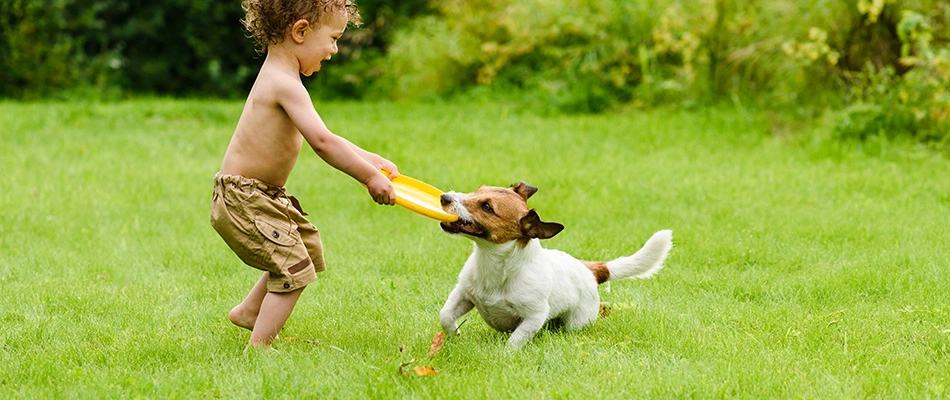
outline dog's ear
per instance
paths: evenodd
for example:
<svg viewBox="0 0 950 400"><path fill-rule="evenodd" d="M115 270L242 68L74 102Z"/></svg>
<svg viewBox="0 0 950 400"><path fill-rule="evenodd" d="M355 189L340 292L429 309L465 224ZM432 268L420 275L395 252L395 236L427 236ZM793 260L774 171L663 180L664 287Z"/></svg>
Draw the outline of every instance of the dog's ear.
<svg viewBox="0 0 950 400"><path fill-rule="evenodd" d="M527 215L520 220L520 223L522 231L526 236L531 238L546 239L553 237L563 230L564 226L562 224L554 222L546 222L542 221L536 211L531 209Z"/></svg>
<svg viewBox="0 0 950 400"><path fill-rule="evenodd" d="M510 188L514 190L518 194L523 197L526 201L535 193L538 191L538 188L530 185L522 181L517 184L511 186Z"/></svg>

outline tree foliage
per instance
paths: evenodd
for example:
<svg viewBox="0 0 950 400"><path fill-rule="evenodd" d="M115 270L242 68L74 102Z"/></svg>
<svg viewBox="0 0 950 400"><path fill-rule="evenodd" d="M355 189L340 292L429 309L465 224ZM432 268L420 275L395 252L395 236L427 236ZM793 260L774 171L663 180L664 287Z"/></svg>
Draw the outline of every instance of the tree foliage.
<svg viewBox="0 0 950 400"><path fill-rule="evenodd" d="M406 99L481 93L521 98L526 104L573 112L598 112L618 105L691 104L727 99L798 109L812 117L827 108L839 110L834 130L843 137L910 134L933 141L947 140L950 110L950 3L940 0L689 0L440 0L367 0L359 2L365 22L364 28L348 30L333 65L308 82L315 91L349 97L385 96ZM63 95L157 94L179 96L239 96L246 93L263 58L256 55L239 22L243 15L238 1L180 0L133 2L126 0L7 0L0 3L0 97L24 98Z"/></svg>
<svg viewBox="0 0 950 400"><path fill-rule="evenodd" d="M844 109L837 131L844 136L891 135L907 133L921 137L947 137L950 110L948 64L950 48L950 3L933 0L774 1L770 0L662 0L640 1L616 0L447 0L437 2L437 15L417 20L399 32L389 51L389 92L400 98L426 97L496 88L492 93L517 93L529 103L569 112L601 111L619 104L686 104L732 98L764 106L798 109L807 115L817 115L826 108Z"/></svg>
<svg viewBox="0 0 950 400"><path fill-rule="evenodd" d="M18 98L55 96L71 92L82 96L100 93L132 93L183 96L239 96L245 94L264 58L256 54L239 21L243 16L239 1L185 0L132 1L126 0L3 0L0 8L0 96ZM400 1L367 0L360 3L368 27L349 33L341 51L344 60L355 61L362 55L381 55L394 23L426 10L425 1ZM327 83L352 92L345 74L330 72Z"/></svg>

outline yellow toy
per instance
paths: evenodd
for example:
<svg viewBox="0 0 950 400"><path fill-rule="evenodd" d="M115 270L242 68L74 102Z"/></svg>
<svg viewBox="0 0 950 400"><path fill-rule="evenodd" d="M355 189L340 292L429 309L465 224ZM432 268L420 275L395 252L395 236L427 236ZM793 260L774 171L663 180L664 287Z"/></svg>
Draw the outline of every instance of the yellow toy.
<svg viewBox="0 0 950 400"><path fill-rule="evenodd" d="M396 193L396 204L426 217L446 222L453 222L458 220L458 216L449 214L443 211L441 205L440 198L442 191L426 183L404 175L400 175L391 181Z"/></svg>

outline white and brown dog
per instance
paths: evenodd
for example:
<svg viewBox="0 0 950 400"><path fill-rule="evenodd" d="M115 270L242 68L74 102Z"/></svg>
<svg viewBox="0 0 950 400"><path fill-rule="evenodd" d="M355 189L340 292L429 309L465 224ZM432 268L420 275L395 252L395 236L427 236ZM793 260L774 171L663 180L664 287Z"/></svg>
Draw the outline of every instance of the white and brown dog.
<svg viewBox="0 0 950 400"><path fill-rule="evenodd" d="M499 331L512 332L508 344L512 348L521 348L549 321L570 330L582 328L594 322L599 314L600 303L598 285L609 280L649 277L658 271L672 246L672 233L669 229L657 232L633 255L606 262L581 261L561 251L542 248L538 240L553 237L564 228L561 224L541 221L536 211L527 207L527 201L538 189L522 182L507 188L482 186L476 192L465 194L450 192L441 195L442 208L448 213L460 216L457 222L440 224L443 230L452 234L461 234L475 242L475 249L464 265L457 283L440 312L440 323L448 336L457 333L456 321L475 307L488 325Z"/></svg>

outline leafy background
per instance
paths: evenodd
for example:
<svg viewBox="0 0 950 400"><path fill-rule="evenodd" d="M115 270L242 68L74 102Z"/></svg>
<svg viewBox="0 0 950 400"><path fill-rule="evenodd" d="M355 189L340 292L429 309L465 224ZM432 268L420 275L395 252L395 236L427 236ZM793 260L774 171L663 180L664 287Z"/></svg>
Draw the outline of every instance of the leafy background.
<svg viewBox="0 0 950 400"><path fill-rule="evenodd" d="M547 112L597 113L625 107L694 106L726 101L763 109L781 109L784 117L776 119L776 132L795 131L794 120L821 120L831 126L838 137L848 139L909 136L935 147L947 148L950 111L950 3L937 0L768 1L710 0L526 0L515 2L498 0L394 1L359 1L366 24L348 31L337 64L308 81L315 95L335 98L425 100L465 97L506 101ZM118 0L7 0L0 5L0 96L14 99L73 98L110 100L146 95L240 99L247 91L263 58L256 55L239 22L243 14L238 1L176 0L137 2Z"/></svg>

